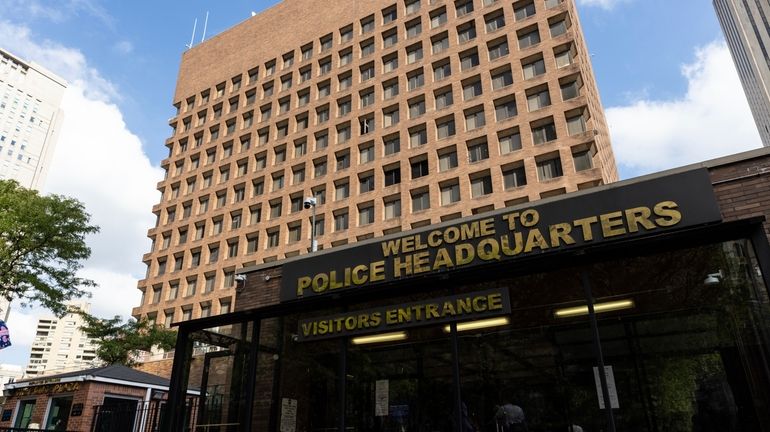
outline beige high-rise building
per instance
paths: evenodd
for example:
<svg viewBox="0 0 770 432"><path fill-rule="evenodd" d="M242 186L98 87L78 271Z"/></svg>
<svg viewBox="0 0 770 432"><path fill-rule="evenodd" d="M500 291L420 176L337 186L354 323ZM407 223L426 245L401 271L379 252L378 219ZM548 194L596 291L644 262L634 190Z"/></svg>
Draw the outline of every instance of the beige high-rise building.
<svg viewBox="0 0 770 432"><path fill-rule="evenodd" d="M0 179L14 179L26 188L41 189L48 171L63 118L60 106L66 87L65 81L34 62L27 62L0 47Z"/></svg>
<svg viewBox="0 0 770 432"><path fill-rule="evenodd" d="M602 108L573 0L528 0L509 2L498 0L286 0L188 51L183 55L174 101L178 111L170 123L174 131L166 143L170 154L162 163L168 175L158 183L162 201L153 208L158 223L148 231L154 246L143 258L148 274L138 285L145 295L132 314L164 324L232 311L236 284L236 268L306 253L311 245L311 218L315 211L315 236L321 249L616 181L617 172ZM315 198L315 206L304 206L305 198Z"/></svg>

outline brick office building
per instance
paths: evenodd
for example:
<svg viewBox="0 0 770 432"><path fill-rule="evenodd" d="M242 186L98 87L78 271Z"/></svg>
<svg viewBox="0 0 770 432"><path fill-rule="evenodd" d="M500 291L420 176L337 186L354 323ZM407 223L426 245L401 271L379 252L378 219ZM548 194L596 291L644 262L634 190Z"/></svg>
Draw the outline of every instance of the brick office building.
<svg viewBox="0 0 770 432"><path fill-rule="evenodd" d="M765 148L711 161L367 241L242 270L236 312L180 323L169 403L175 414L169 430L181 430L185 388L200 388L195 426L223 431L302 430L398 430L496 431L505 420L500 409L510 414L509 420L531 431L568 430L573 424L586 430L625 431L770 431L770 294L770 149ZM211 352L202 359L191 353L206 346Z"/></svg>
<svg viewBox="0 0 770 432"><path fill-rule="evenodd" d="M601 105L573 0L523 0L509 3L497 0L397 0L358 1L286 0L184 53L174 98L178 112L170 121L174 131L166 143L170 154L162 163L167 175L158 185L162 201L153 208L158 224L147 233L153 241L152 250L143 256L148 275L138 284L144 298L131 314L165 324L233 311L235 272L241 268L307 253L310 243L312 210L303 209L303 198L316 198L316 238L323 249L613 182L618 178Z"/></svg>

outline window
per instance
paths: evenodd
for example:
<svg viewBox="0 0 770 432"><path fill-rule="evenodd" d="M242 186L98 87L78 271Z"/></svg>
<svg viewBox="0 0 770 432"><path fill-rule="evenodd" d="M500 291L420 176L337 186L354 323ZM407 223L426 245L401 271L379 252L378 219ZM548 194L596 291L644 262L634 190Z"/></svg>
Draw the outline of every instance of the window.
<svg viewBox="0 0 770 432"><path fill-rule="evenodd" d="M428 191L420 191L418 192L412 192L411 196L412 200L412 211L415 212L430 209L430 199Z"/></svg>
<svg viewBox="0 0 770 432"><path fill-rule="evenodd" d="M206 293L211 292L213 291L215 286L216 278L214 274L207 274L206 276L205 274L204 292Z"/></svg>
<svg viewBox="0 0 770 432"><path fill-rule="evenodd" d="M393 79L383 83L383 99L389 99L398 95L399 93L398 79Z"/></svg>
<svg viewBox="0 0 770 432"><path fill-rule="evenodd" d="M340 231L347 230L349 225L349 220L347 211L343 213L339 213L334 215L334 223L335 231Z"/></svg>
<svg viewBox="0 0 770 432"><path fill-rule="evenodd" d="M525 30L517 33L518 35L519 48L524 49L539 43L540 41L540 36L537 27L529 30Z"/></svg>
<svg viewBox="0 0 770 432"><path fill-rule="evenodd" d="M259 223L261 220L261 207L251 207L250 210L250 224L253 225Z"/></svg>
<svg viewBox="0 0 770 432"><path fill-rule="evenodd" d="M395 125L399 122L399 113L398 104L394 107L387 108L383 110L383 127L389 127Z"/></svg>
<svg viewBox="0 0 770 432"><path fill-rule="evenodd" d="M286 69L291 67L294 63L294 53L292 50L292 52L285 54L282 56L283 64L283 68Z"/></svg>
<svg viewBox="0 0 770 432"><path fill-rule="evenodd" d="M382 37L383 41L383 48L387 49L395 45L398 41L398 33L396 29L389 30L390 31L383 33Z"/></svg>
<svg viewBox="0 0 770 432"><path fill-rule="evenodd" d="M372 88L361 91L360 96L360 102L361 108L364 108L374 103L374 91Z"/></svg>
<svg viewBox="0 0 770 432"><path fill-rule="evenodd" d="M367 225L374 222L374 207L370 205L368 206L359 208L359 226Z"/></svg>
<svg viewBox="0 0 770 432"><path fill-rule="evenodd" d="M374 132L374 118L372 115L367 117L362 117L358 119L359 135L365 135L369 133Z"/></svg>
<svg viewBox="0 0 770 432"><path fill-rule="evenodd" d="M400 138L397 136L394 137L384 138L384 155L386 156L400 152Z"/></svg>
<svg viewBox="0 0 770 432"><path fill-rule="evenodd" d="M311 43L306 45L301 48L301 56L303 61L309 60L312 56L313 52L313 44Z"/></svg>
<svg viewBox="0 0 770 432"><path fill-rule="evenodd" d="M328 121L330 116L329 112L329 108L327 104L323 106L316 109L316 123L319 124L324 123Z"/></svg>
<svg viewBox="0 0 770 432"><path fill-rule="evenodd" d="M179 287L178 282L170 282L169 285L169 294L168 292L167 300L173 300L177 298L179 293ZM154 289L153 292L155 291Z"/></svg>
<svg viewBox="0 0 770 432"><path fill-rule="evenodd" d="M493 192L492 187L492 183L490 174L486 174L471 179L471 194L472 198L475 198L490 194Z"/></svg>
<svg viewBox="0 0 770 432"><path fill-rule="evenodd" d="M342 143L346 142L351 139L352 133L351 128L349 122L348 124L337 126L337 143Z"/></svg>
<svg viewBox="0 0 770 432"><path fill-rule="evenodd" d="M452 148L440 152L439 157L439 171L442 172L454 168L458 167L458 159L456 150L452 146Z"/></svg>
<svg viewBox="0 0 770 432"><path fill-rule="evenodd" d="M474 48L473 50L464 52L460 54L461 66L461 70L465 71L466 70L470 69L479 65L479 58L478 53Z"/></svg>
<svg viewBox="0 0 770 432"><path fill-rule="evenodd" d="M431 12L430 17L430 23L431 29L439 27L447 22L447 13L445 7L441 7L441 8L435 11Z"/></svg>
<svg viewBox="0 0 770 432"><path fill-rule="evenodd" d="M417 12L420 8L421 4L421 0L408 0L406 3L406 7L405 12L407 15L413 13Z"/></svg>
<svg viewBox="0 0 770 432"><path fill-rule="evenodd" d="M551 23L550 22L549 26L551 37L554 38L561 35L566 33L569 27L569 23L566 17L562 19Z"/></svg>
<svg viewBox="0 0 770 432"><path fill-rule="evenodd" d="M311 66L307 66L299 71L299 82L302 83L311 79L312 77L312 68Z"/></svg>
<svg viewBox="0 0 770 432"><path fill-rule="evenodd" d="M408 102L409 112L409 116L411 119L416 118L426 113L426 106L424 97L420 97L419 99L414 99Z"/></svg>
<svg viewBox="0 0 770 432"><path fill-rule="evenodd" d="M375 47L373 38L370 38L360 43L361 56L362 58L370 55L374 53Z"/></svg>
<svg viewBox="0 0 770 432"><path fill-rule="evenodd" d="M301 240L301 225L291 225L293 226L289 226L288 233L288 241L289 243L293 243L297 242Z"/></svg>
<svg viewBox="0 0 770 432"><path fill-rule="evenodd" d="M320 205L325 204L326 200L326 196L325 189L326 188L323 187L313 190L313 195L316 199L317 201L317 205Z"/></svg>
<svg viewBox="0 0 770 432"><path fill-rule="evenodd" d="M527 91L527 98L528 108L530 112L545 108L551 104L550 95L547 87L539 87L535 89L531 89Z"/></svg>
<svg viewBox="0 0 770 432"><path fill-rule="evenodd" d="M323 59L319 61L319 76L322 75L328 74L331 70L332 65L331 63L331 59L327 57L326 59Z"/></svg>
<svg viewBox="0 0 770 432"><path fill-rule="evenodd" d="M343 170L350 167L350 156L349 151L344 151L336 154L336 170L338 171Z"/></svg>
<svg viewBox="0 0 770 432"><path fill-rule="evenodd" d="M388 73L393 71L398 68L398 56L397 52L383 58L383 72Z"/></svg>
<svg viewBox="0 0 770 432"><path fill-rule="evenodd" d="M520 2L514 5L514 14L517 21L523 20L534 15L536 11L535 6L533 1L527 1L523 2Z"/></svg>
<svg viewBox="0 0 770 432"><path fill-rule="evenodd" d="M475 79L471 81L467 81L463 83L463 100L468 100L480 96L482 93L482 85L480 79Z"/></svg>
<svg viewBox="0 0 770 432"><path fill-rule="evenodd" d="M19 402L19 406L16 413L16 417L14 425L14 428L18 428L23 429L28 428L31 422L33 413L35 409L36 402L35 398L31 400L23 400Z"/></svg>
<svg viewBox="0 0 770 432"><path fill-rule="evenodd" d="M501 121L517 116L517 107L515 98L512 96L510 96L505 98L499 99L494 102L495 108L495 115L497 121Z"/></svg>
<svg viewBox="0 0 770 432"><path fill-rule="evenodd" d="M305 172L304 165L301 166L293 168L292 184L295 185L301 184L305 179Z"/></svg>
<svg viewBox="0 0 770 432"><path fill-rule="evenodd" d="M492 90L497 90L509 86L513 84L512 72L509 67L503 70L493 71L491 75L492 81Z"/></svg>
<svg viewBox="0 0 770 432"><path fill-rule="evenodd" d="M485 125L485 117L483 107L478 107L470 110L466 110L465 114L465 125L466 131L470 131L481 127Z"/></svg>
<svg viewBox="0 0 770 432"><path fill-rule="evenodd" d="M375 16L371 15L369 16L364 18L360 21L361 27L361 33L368 33L374 30L374 17Z"/></svg>
<svg viewBox="0 0 770 432"><path fill-rule="evenodd" d="M451 65L449 61L445 61L440 64L434 64L433 71L434 81L438 81L446 78L451 75Z"/></svg>
<svg viewBox="0 0 770 432"><path fill-rule="evenodd" d="M422 45L423 44L419 43L406 48L406 52L407 56L407 64L411 64L417 62L423 58L423 50Z"/></svg>
<svg viewBox="0 0 770 432"><path fill-rule="evenodd" d="M468 42L469 40L476 39L476 27L473 20L471 22L461 25L457 27L457 40L459 43Z"/></svg>
<svg viewBox="0 0 770 432"><path fill-rule="evenodd" d="M340 58L339 57L339 62L340 66L345 66L351 63L353 59L353 54L352 49L349 48L339 54Z"/></svg>
<svg viewBox="0 0 770 432"><path fill-rule="evenodd" d="M187 287L185 296L187 297L195 295L197 288L197 280L195 279L187 279L186 282Z"/></svg>
<svg viewBox="0 0 770 432"><path fill-rule="evenodd" d="M572 153L575 169L576 171L580 171L587 170L593 168L593 164L592 160L593 156L593 152L590 150L583 150L581 151L576 151Z"/></svg>
<svg viewBox="0 0 770 432"><path fill-rule="evenodd" d="M396 7L391 7L382 11L382 21L384 25L392 22L397 19L397 11Z"/></svg>
<svg viewBox="0 0 770 432"><path fill-rule="evenodd" d="M581 112L576 115L570 115L566 118L568 135L571 136L584 133L587 128L586 123L586 119L583 112Z"/></svg>
<svg viewBox="0 0 770 432"><path fill-rule="evenodd" d="M272 178L273 178L273 184L272 191L274 192L280 190L284 187L284 177L282 173L278 174L274 174Z"/></svg>
<svg viewBox="0 0 770 432"><path fill-rule="evenodd" d="M460 0L455 3L456 13L457 17L463 16L470 13L474 10L473 4L473 0Z"/></svg>
<svg viewBox="0 0 770 432"><path fill-rule="evenodd" d="M440 195L441 205L444 206L460 201L460 190L459 185L456 181L449 184L442 185L440 188Z"/></svg>
<svg viewBox="0 0 770 432"><path fill-rule="evenodd" d="M438 139L443 139L455 135L456 132L455 127L455 122L453 118L449 119L437 120L437 135Z"/></svg>
<svg viewBox="0 0 770 432"><path fill-rule="evenodd" d="M498 138L500 146L500 150L501 154L506 154L522 149L521 136L518 130L513 131L503 132L498 133Z"/></svg>
<svg viewBox="0 0 770 432"><path fill-rule="evenodd" d="M411 91L423 86L424 84L424 75L423 70L421 67L419 70L411 72L408 76L408 90Z"/></svg>
<svg viewBox="0 0 770 432"><path fill-rule="evenodd" d="M310 100L310 94L309 90L304 90L306 91L299 92L298 95L298 101L297 103L298 107L302 107L308 104Z"/></svg>
<svg viewBox="0 0 770 432"><path fill-rule="evenodd" d="M353 28L352 24L342 29L340 29L340 41L341 43L345 43L353 39Z"/></svg>
<svg viewBox="0 0 770 432"><path fill-rule="evenodd" d="M375 181L374 174L366 174L360 177L359 178L359 193L363 193L368 192L374 190L375 185Z"/></svg>
<svg viewBox="0 0 770 432"><path fill-rule="evenodd" d="M328 50L332 48L333 40L332 41L332 36L333 35L329 34L320 38L321 52L323 52Z"/></svg>
<svg viewBox="0 0 770 432"><path fill-rule="evenodd" d="M346 115L350 113L352 109L352 105L350 97L346 98L346 99L337 101L338 117L341 117Z"/></svg>
<svg viewBox="0 0 770 432"><path fill-rule="evenodd" d="M523 65L523 71L524 79L530 79L541 75L545 73L545 64L543 58L538 59L530 62Z"/></svg>
<svg viewBox="0 0 770 432"><path fill-rule="evenodd" d="M449 48L449 41L447 31L442 34L431 38L432 48L432 52L434 55L443 52Z"/></svg>
<svg viewBox="0 0 770 432"><path fill-rule="evenodd" d="M559 5L562 1L563 0L545 0L545 5L546 9L550 9Z"/></svg>
<svg viewBox="0 0 770 432"><path fill-rule="evenodd" d="M420 18L409 22L405 25L406 29L407 38L417 37L422 32L422 28Z"/></svg>
<svg viewBox="0 0 770 432"><path fill-rule="evenodd" d="M564 83L561 83L560 87L562 98L564 101L572 99L578 97L580 94L580 79L575 79Z"/></svg>
<svg viewBox="0 0 770 432"><path fill-rule="evenodd" d="M386 168L384 170L384 183L386 187L397 184L401 183L401 173L399 165L394 167Z"/></svg>
<svg viewBox="0 0 770 432"><path fill-rule="evenodd" d="M342 74L338 77L339 85L339 90L345 90L352 86L352 73L348 71L347 73Z"/></svg>
<svg viewBox="0 0 770 432"><path fill-rule="evenodd" d="M485 140L484 142L473 144L468 144L468 158L470 163L478 162L489 158L489 154L487 142Z"/></svg>
<svg viewBox="0 0 770 432"><path fill-rule="evenodd" d="M501 12L490 15L485 16L485 26L487 32L493 32L505 26L505 19L503 14L501 10Z"/></svg>
<svg viewBox="0 0 770 432"><path fill-rule="evenodd" d="M219 249L218 243L216 244L210 245L208 246L209 256L209 263L214 263L218 261Z"/></svg>
<svg viewBox="0 0 770 432"><path fill-rule="evenodd" d="M374 151L374 147L372 144L368 144L359 148L359 163L364 164L373 161L375 157Z"/></svg>
<svg viewBox="0 0 770 432"><path fill-rule="evenodd" d="M285 91L290 89L292 87L293 81L292 77L291 75L287 75L281 78L281 91Z"/></svg>
<svg viewBox="0 0 770 432"><path fill-rule="evenodd" d="M420 126L415 128L410 129L409 134L409 143L412 148L418 147L427 144L427 131L424 125Z"/></svg>
<svg viewBox="0 0 770 432"><path fill-rule="evenodd" d="M453 95L451 87L449 87L444 90L440 90L435 93L435 104L437 110L445 108L453 104Z"/></svg>
<svg viewBox="0 0 770 432"><path fill-rule="evenodd" d="M297 158L306 154L307 150L307 143L304 137L302 140L294 143L294 157Z"/></svg>
<svg viewBox="0 0 770 432"><path fill-rule="evenodd" d="M500 58L509 54L509 49L508 44L506 39L501 41L495 41L491 42L488 46L489 57L490 61Z"/></svg>
<svg viewBox="0 0 770 432"><path fill-rule="evenodd" d="M335 185L335 201L337 201L345 199L349 197L349 183L347 182L343 182Z"/></svg>
<svg viewBox="0 0 770 432"><path fill-rule="evenodd" d="M428 163L427 159L424 159L411 162L411 175L412 179L416 179L425 176L429 175L429 170Z"/></svg>
<svg viewBox="0 0 770 432"><path fill-rule="evenodd" d="M314 178L317 178L322 176L326 174L327 172L327 163L325 158L321 159L319 159L314 161Z"/></svg>
<svg viewBox="0 0 770 432"><path fill-rule="evenodd" d="M385 219L391 219L396 218L401 216L401 199L391 199L384 202L384 215Z"/></svg>
<svg viewBox="0 0 770 432"><path fill-rule="evenodd" d="M315 148L316 150L320 150L326 148L328 145L328 133L325 131L318 133L315 136Z"/></svg>
<svg viewBox="0 0 770 432"><path fill-rule="evenodd" d="M557 178L563 175L561 162L559 156L554 158L540 161L537 162L537 167L538 177L540 181L544 181L552 179Z"/></svg>
<svg viewBox="0 0 770 432"><path fill-rule="evenodd" d="M274 230L268 230L267 235L267 247L270 248L278 247L280 243L280 230L276 228L272 229Z"/></svg>
<svg viewBox="0 0 770 432"><path fill-rule="evenodd" d="M558 68L559 68L571 65L574 59L576 52L574 46L570 46L568 47L562 47L558 48L558 53L555 48L555 54L556 64Z"/></svg>
<svg viewBox="0 0 770 432"><path fill-rule="evenodd" d="M324 235L325 231L325 219L322 217L317 217L315 223L315 235L316 237Z"/></svg>
<svg viewBox="0 0 770 432"><path fill-rule="evenodd" d="M532 127L532 131L533 141L535 145L542 144L551 141L555 140L557 138L555 125L551 119L548 123L547 123Z"/></svg>
<svg viewBox="0 0 770 432"><path fill-rule="evenodd" d="M521 165L508 168L504 168L502 172L503 178L504 188L507 189L515 188L524 186L527 184L525 170L525 169L522 163Z"/></svg>
<svg viewBox="0 0 770 432"><path fill-rule="evenodd" d="M282 202L280 201L272 201L274 202L270 202L270 218L273 219L280 217L282 212Z"/></svg>

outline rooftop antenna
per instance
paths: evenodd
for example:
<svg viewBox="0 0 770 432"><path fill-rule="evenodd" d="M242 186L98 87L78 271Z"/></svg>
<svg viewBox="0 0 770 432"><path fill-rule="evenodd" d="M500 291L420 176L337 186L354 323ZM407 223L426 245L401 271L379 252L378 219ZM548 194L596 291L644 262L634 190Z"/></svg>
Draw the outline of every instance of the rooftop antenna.
<svg viewBox="0 0 770 432"><path fill-rule="evenodd" d="M251 11L251 16L253 17L257 15L258 14L254 11Z"/></svg>
<svg viewBox="0 0 770 432"><path fill-rule="evenodd" d="M203 34L201 40L201 42L203 42L205 38L207 29L207 24L209 15L209 11L207 11L206 14L204 25Z"/></svg>
<svg viewBox="0 0 770 432"><path fill-rule="evenodd" d="M193 45L197 26L197 18L195 18L194 25L193 29L190 43L187 45L185 46L189 49L191 49Z"/></svg>

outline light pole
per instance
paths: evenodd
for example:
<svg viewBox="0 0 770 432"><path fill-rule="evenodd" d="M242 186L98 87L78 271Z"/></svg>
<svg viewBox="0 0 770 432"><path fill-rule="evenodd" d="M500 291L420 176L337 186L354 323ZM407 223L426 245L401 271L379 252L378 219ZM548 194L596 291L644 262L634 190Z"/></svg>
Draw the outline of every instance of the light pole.
<svg viewBox="0 0 770 432"><path fill-rule="evenodd" d="M304 199L304 205L303 203L305 209L312 208L311 221L311 244L310 253L317 251L316 235L315 218L317 199L313 197L309 197Z"/></svg>

